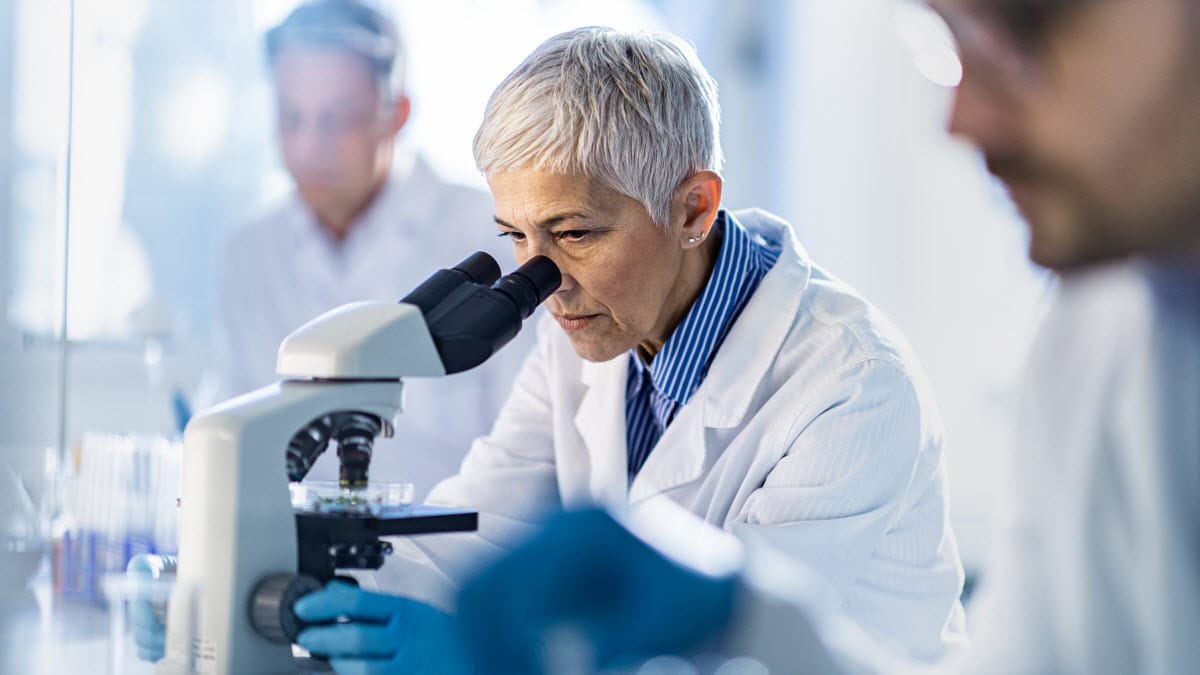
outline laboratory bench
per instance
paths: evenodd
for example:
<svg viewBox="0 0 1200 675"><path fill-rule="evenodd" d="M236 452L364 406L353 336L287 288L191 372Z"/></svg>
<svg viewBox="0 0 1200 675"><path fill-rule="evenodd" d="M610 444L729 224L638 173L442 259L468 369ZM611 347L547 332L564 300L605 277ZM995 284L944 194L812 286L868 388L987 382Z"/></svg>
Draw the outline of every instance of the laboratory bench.
<svg viewBox="0 0 1200 675"><path fill-rule="evenodd" d="M26 589L0 591L0 675L148 675L154 673L152 664L136 661L130 635L122 635L119 653L110 643L110 630L114 624L108 607L79 598L66 597L53 592L49 565L44 562L40 571Z"/></svg>

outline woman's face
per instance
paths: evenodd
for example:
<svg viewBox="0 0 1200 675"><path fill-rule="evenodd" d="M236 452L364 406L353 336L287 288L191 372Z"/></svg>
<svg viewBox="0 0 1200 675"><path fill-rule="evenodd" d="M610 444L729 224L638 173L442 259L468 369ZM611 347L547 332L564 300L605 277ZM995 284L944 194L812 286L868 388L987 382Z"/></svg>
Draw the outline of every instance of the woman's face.
<svg viewBox="0 0 1200 675"><path fill-rule="evenodd" d="M488 176L501 235L511 238L518 263L542 254L555 262L562 274L562 285L546 302L548 309L570 338L577 353L587 361L605 362L641 344L652 356L679 323L704 282L703 275L697 280L684 263L685 251L695 246L680 227L672 227L672 233L654 223L644 205L587 177L546 173L532 170L510 170Z"/></svg>

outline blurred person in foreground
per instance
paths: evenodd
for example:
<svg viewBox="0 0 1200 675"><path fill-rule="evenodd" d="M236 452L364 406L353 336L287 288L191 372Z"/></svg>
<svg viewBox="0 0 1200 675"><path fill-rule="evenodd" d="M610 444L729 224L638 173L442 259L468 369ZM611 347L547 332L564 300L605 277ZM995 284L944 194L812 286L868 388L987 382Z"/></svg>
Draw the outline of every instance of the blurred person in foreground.
<svg viewBox="0 0 1200 675"><path fill-rule="evenodd" d="M984 578L970 658L945 664L946 669L989 672L1192 673L1200 662L1200 278L1200 4L1189 0L931 0L957 39L963 69L949 130L975 142L1029 225L1031 259L1061 273L1061 286L1033 352L1021 413L1013 422L1015 487L998 551ZM585 654L622 654L625 659L700 650L753 656L774 673L861 671L901 672L915 665L863 640L812 574L764 546L748 546L739 572L709 575L679 563L687 555L662 555L661 532L638 537L601 511L562 515L527 545L483 573L460 597L460 625L488 672L538 672L544 638L568 630Z"/></svg>
<svg viewBox="0 0 1200 675"><path fill-rule="evenodd" d="M480 509L479 533L397 539L395 553L377 574L381 586L409 597L366 592L338 582L295 603L298 617L315 625L299 634L299 645L329 656L339 672L459 672L468 656L454 641L453 619L421 601L434 586L460 584L481 564L521 543L553 513L595 504L645 518L669 505L739 538L762 539L828 578L840 605L872 636L920 659L934 660L960 647L965 639L960 603L962 570L948 516L941 424L921 368L900 332L859 295L808 258L789 223L758 210L727 212L721 203L719 112L715 84L690 46L671 36L582 27L547 39L496 88L475 139L475 157L494 195L496 227L511 241L518 260L548 255L562 271L563 284L546 303L550 314L538 325L538 340L492 433L474 443L460 473L434 488L429 501ZM589 579L587 587L552 599L567 604L592 592L622 604L639 639L687 638L697 622L729 611L728 596L691 594L692 586L663 585L635 598L618 596L620 579ZM561 574L594 569L612 553L602 539L552 551L494 590L512 601L498 616L540 603ZM644 625L667 607L683 612L680 622ZM707 550L687 557L689 564L711 564ZM636 566L647 557L633 551L624 563ZM486 673L498 663L485 654L479 664ZM496 635L510 633L502 618Z"/></svg>
<svg viewBox="0 0 1200 675"><path fill-rule="evenodd" d="M452 266L474 251L503 248L481 231L493 214L486 192L441 181L425 160L399 139L412 107L403 87L404 56L396 26L382 13L356 0L317 0L299 6L265 36L265 48L276 100L278 141L283 161L296 190L260 217L235 231L225 246L218 273L216 333L222 395L235 395L275 382L276 354L282 338L311 319L344 303L363 300L397 300L439 268ZM405 384L405 410L397 422L395 438L379 440L372 464L372 480L413 482L422 496L436 481L452 473L474 438L487 432L504 399L530 339L519 339L482 368L448 378L408 380ZM311 478L336 480L336 457L327 452L310 473ZM512 258L506 253L497 259L507 268Z"/></svg>

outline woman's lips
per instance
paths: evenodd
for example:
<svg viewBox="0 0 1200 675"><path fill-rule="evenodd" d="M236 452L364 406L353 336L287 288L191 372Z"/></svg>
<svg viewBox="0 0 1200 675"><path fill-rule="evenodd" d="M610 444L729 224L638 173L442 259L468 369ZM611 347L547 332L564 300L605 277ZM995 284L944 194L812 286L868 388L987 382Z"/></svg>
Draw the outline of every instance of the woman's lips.
<svg viewBox="0 0 1200 675"><path fill-rule="evenodd" d="M563 329L568 332L580 330L588 326L599 314L555 314L554 317Z"/></svg>

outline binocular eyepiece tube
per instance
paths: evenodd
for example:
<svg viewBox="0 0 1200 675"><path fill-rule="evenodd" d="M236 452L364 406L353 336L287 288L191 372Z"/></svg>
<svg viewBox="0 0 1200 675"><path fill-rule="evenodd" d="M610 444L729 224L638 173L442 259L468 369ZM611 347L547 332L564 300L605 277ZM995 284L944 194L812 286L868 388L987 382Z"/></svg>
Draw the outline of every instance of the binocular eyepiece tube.
<svg viewBox="0 0 1200 675"><path fill-rule="evenodd" d="M548 258L540 256L531 259L511 273L502 277L499 266L491 256L478 251L451 268L437 271L400 301L419 308L447 375L478 366L514 337L523 323L561 284L561 275L556 265ZM383 428L383 422L373 415L352 411L335 411L313 420L292 436L286 451L287 473L291 481L302 481L331 441L337 444L340 463L339 484L345 488L359 488L368 485L368 470L375 438Z"/></svg>
<svg viewBox="0 0 1200 675"><path fill-rule="evenodd" d="M438 271L400 301L420 308L447 375L476 367L514 337L520 329L522 321L532 315L537 306L552 294L561 284L561 274L553 261L543 256L534 257L510 274L500 277L498 265L487 253L477 251L453 268Z"/></svg>

